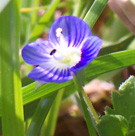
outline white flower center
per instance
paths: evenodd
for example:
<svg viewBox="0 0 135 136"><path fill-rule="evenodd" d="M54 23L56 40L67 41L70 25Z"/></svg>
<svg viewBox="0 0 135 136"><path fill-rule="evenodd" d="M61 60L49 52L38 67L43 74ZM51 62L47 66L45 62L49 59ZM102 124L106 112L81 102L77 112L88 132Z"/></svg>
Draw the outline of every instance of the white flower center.
<svg viewBox="0 0 135 136"><path fill-rule="evenodd" d="M64 68L68 68L66 67L70 68L76 65L81 59L81 50L78 48L74 47L70 47L70 45L68 48L67 42L64 37L62 33L62 28L57 28L56 31L56 35L58 38L60 44L58 45L60 46L56 46L57 48L52 50L50 53L51 56L52 54L55 65L57 65L59 67Z"/></svg>
<svg viewBox="0 0 135 136"><path fill-rule="evenodd" d="M55 59L55 64L58 64L59 66L66 67L72 67L76 65L81 59L81 51L76 48L68 48L64 49L65 48L58 50L56 50L54 48L53 53L55 51L55 53L53 55L54 61Z"/></svg>

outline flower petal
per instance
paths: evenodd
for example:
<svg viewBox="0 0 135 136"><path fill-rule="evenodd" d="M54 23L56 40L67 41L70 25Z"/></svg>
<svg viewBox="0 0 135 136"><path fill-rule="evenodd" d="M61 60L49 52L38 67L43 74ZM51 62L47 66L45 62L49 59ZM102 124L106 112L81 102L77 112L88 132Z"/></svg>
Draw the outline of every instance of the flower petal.
<svg viewBox="0 0 135 136"><path fill-rule="evenodd" d="M40 82L56 82L58 83L67 81L72 79L72 77L70 73L70 70L68 69L58 69L54 67L54 68L42 66L37 66L39 67L34 68L29 74L28 76L32 79L34 80L38 80Z"/></svg>
<svg viewBox="0 0 135 136"><path fill-rule="evenodd" d="M90 63L92 60L96 58L101 48L102 42L102 40L96 36L91 36L87 38L82 42L82 43L80 47L81 47L82 54L81 56L81 60L77 65L72 68L72 69L76 71L80 70Z"/></svg>
<svg viewBox="0 0 135 136"><path fill-rule="evenodd" d="M58 44L57 45L65 46L59 42L61 42L59 37L56 36L56 33L57 29L61 28L62 30L62 34L64 39L61 41L64 41L64 44L66 44L66 46L79 46L83 40L85 38L92 35L91 32L90 28L89 27L86 22L85 22L79 18L74 16L63 16L59 18L53 23L49 32L49 41L53 43L54 45Z"/></svg>
<svg viewBox="0 0 135 136"><path fill-rule="evenodd" d="M50 57L50 51L53 49L52 45L49 44L48 41L41 41L39 42L32 42L26 45L22 50L22 56L25 62L31 65L37 65L44 64Z"/></svg>

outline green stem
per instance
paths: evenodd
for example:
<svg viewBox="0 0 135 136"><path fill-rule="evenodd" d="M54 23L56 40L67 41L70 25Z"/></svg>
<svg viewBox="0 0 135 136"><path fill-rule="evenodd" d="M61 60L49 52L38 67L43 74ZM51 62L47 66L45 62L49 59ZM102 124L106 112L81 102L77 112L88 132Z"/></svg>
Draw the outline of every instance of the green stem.
<svg viewBox="0 0 135 136"><path fill-rule="evenodd" d="M87 125L88 129L90 135L95 136L97 136L95 128L96 129L97 129L95 123L93 125L93 121L92 117L89 112L88 109L89 108L86 103L82 92L82 89L81 84L80 86L77 80L77 79L73 73L70 74L72 74L74 83L78 91L78 95L79 94L82 107L82 108L84 115Z"/></svg>
<svg viewBox="0 0 135 136"><path fill-rule="evenodd" d="M96 122L97 125L99 122L99 118L90 100L87 95L83 89L82 87L82 94L89 108L92 115Z"/></svg>

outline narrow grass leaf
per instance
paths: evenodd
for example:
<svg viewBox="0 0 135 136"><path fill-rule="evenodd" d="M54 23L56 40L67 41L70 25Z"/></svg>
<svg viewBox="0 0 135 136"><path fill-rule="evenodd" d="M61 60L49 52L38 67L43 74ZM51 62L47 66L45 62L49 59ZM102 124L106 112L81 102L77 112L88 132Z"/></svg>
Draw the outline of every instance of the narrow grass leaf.
<svg viewBox="0 0 135 136"><path fill-rule="evenodd" d="M20 28L20 0L11 0L6 6L0 15L0 24L1 28L0 33L0 61L1 65L0 69L1 88L1 98L2 118L2 126L3 136L24 136L23 108L22 99L21 85L21 81L19 73L19 46L19 42L20 34L19 36Z"/></svg>
<svg viewBox="0 0 135 136"><path fill-rule="evenodd" d="M67 86L73 83L72 81L67 81L69 82L61 83L62 84L56 83L49 83L42 86L35 91L34 92L35 86L35 82L23 88L22 87L23 95L23 103L24 105L37 99L41 98L43 96L50 94L55 91Z"/></svg>
<svg viewBox="0 0 135 136"><path fill-rule="evenodd" d="M47 98L43 98L40 102L35 112L30 125L27 133L27 136L37 136L39 133L45 119L46 118L49 111L52 105L52 103L53 103L56 96L57 92L54 92L51 96Z"/></svg>
<svg viewBox="0 0 135 136"><path fill-rule="evenodd" d="M85 68L86 78L88 80L89 80L101 74L105 73L118 69L134 65L135 63L135 51L134 49L132 50L121 51L119 52L113 53L103 56L97 58L90 64Z"/></svg>
<svg viewBox="0 0 135 136"><path fill-rule="evenodd" d="M91 29L92 29L97 20L105 7L107 5L108 1L109 0L95 0L91 7L84 18L84 21L87 22L87 23Z"/></svg>

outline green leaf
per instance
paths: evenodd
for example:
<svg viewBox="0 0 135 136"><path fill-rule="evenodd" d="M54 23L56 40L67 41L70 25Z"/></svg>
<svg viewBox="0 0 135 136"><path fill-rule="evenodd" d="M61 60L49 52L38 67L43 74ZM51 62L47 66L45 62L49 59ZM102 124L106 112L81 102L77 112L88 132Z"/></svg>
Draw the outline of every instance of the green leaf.
<svg viewBox="0 0 135 136"><path fill-rule="evenodd" d="M87 23L91 29L92 29L97 20L105 7L107 5L108 1L109 0L95 0L91 7L87 13L84 19L85 23L86 21Z"/></svg>
<svg viewBox="0 0 135 136"><path fill-rule="evenodd" d="M100 135L101 136L125 136L126 132L127 134L128 128L128 123L127 121L123 116L119 115L106 115L102 117L98 125L97 124L98 131Z"/></svg>
<svg viewBox="0 0 135 136"><path fill-rule="evenodd" d="M69 85L73 83L72 81L67 81L69 82L61 83L62 84L56 83L49 83L42 86L35 91L34 92L35 86L35 82L23 88L22 87L23 95L23 101L24 105L37 99L42 98L40 97L45 96L52 93L53 92Z"/></svg>
<svg viewBox="0 0 135 136"><path fill-rule="evenodd" d="M86 78L88 80L89 80L101 74L105 73L118 69L130 66L135 64L135 50L125 50L127 51L122 51L114 53L113 53L103 56L97 58L93 61L85 68Z"/></svg>
<svg viewBox="0 0 135 136"><path fill-rule="evenodd" d="M3 136L24 136L23 106L22 102L21 81L20 77L19 58L19 45L20 45L19 41L20 35L19 36L20 30L20 0L11 0L6 6L0 15L0 27L1 25L0 32L0 79L1 89L0 87L1 95L1 104L2 118L2 122Z"/></svg>
<svg viewBox="0 0 135 136"><path fill-rule="evenodd" d="M112 97L112 101L114 109L110 110L112 109L108 109L106 112L106 114L116 114L124 116L127 120L129 120L131 116L135 115L135 108L133 106L135 103L135 80L134 76L130 76L124 83L123 82L119 89L120 94L113 92Z"/></svg>
<svg viewBox="0 0 135 136"><path fill-rule="evenodd" d="M57 92L54 92L51 96L47 98L43 98L40 102L35 112L30 125L27 133L27 136L37 136L39 133L43 123L45 119L46 118L49 111L53 102L55 97L56 97Z"/></svg>

